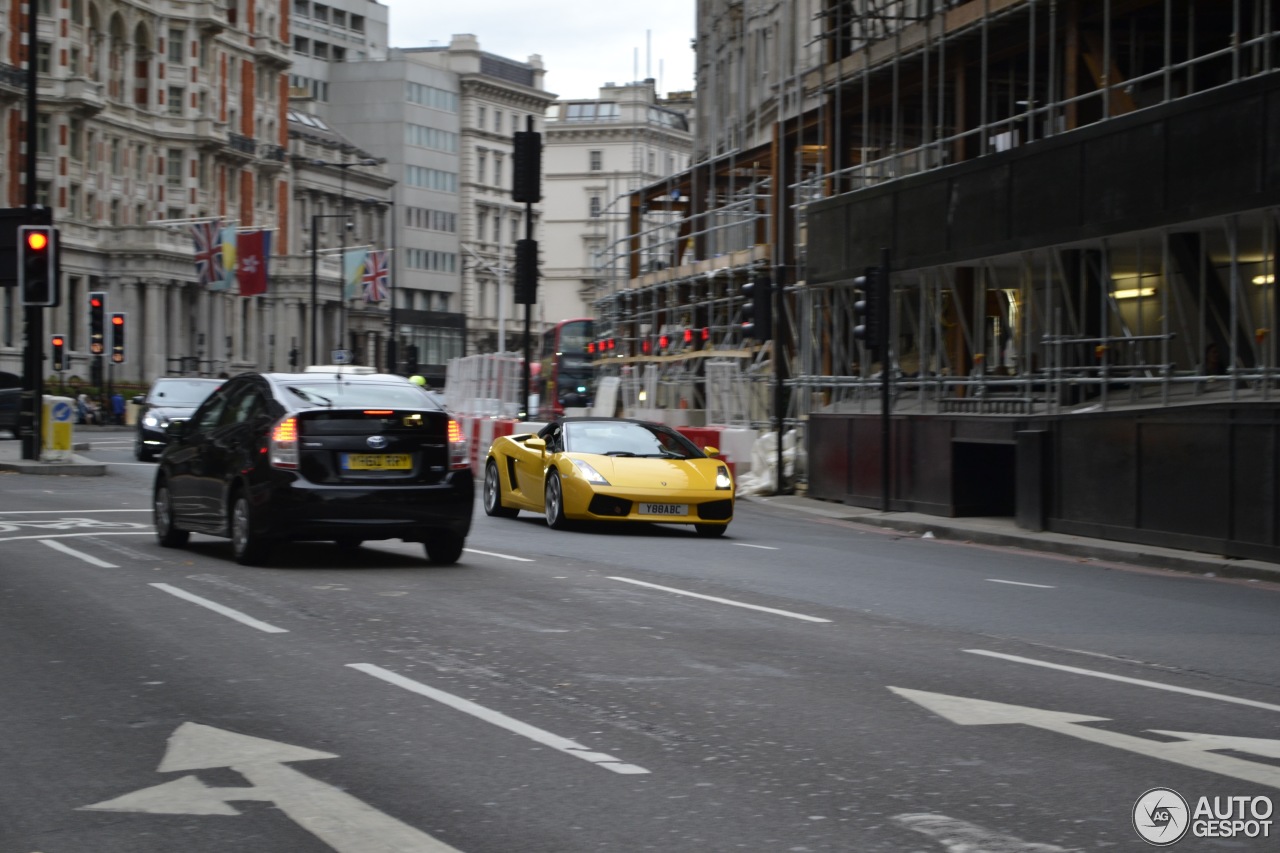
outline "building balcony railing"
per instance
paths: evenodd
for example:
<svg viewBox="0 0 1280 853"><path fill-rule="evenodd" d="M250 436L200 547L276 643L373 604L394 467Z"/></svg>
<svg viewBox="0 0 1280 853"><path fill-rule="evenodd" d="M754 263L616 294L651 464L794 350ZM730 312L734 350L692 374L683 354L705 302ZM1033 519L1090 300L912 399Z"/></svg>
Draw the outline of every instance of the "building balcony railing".
<svg viewBox="0 0 1280 853"><path fill-rule="evenodd" d="M233 156L238 156L246 161L254 159L257 155L257 143L253 138L234 133L227 133L227 139L229 151Z"/></svg>
<svg viewBox="0 0 1280 853"><path fill-rule="evenodd" d="M223 0L198 0L190 4L193 13L192 17L200 29L207 34L213 34L226 29L228 25L228 15Z"/></svg>
<svg viewBox="0 0 1280 853"><path fill-rule="evenodd" d="M281 69L289 67L292 63L289 47L267 36L252 36L253 51L258 61Z"/></svg>

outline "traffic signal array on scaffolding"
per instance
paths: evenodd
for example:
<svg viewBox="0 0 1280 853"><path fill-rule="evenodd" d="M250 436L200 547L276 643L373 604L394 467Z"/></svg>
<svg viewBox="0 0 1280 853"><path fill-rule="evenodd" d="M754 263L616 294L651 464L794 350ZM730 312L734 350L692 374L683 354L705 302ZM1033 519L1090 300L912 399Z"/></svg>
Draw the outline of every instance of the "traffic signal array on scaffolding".
<svg viewBox="0 0 1280 853"><path fill-rule="evenodd" d="M763 342L772 339L773 313L773 281L767 273L758 273L753 279L743 284L740 291L744 299L742 307L742 329L744 337L758 340Z"/></svg>
<svg viewBox="0 0 1280 853"><path fill-rule="evenodd" d="M92 355L99 356L104 355L106 346L105 335L105 308L106 292L95 291L88 294L89 322L89 350Z"/></svg>
<svg viewBox="0 0 1280 853"><path fill-rule="evenodd" d="M853 287L860 293L854 304L855 324L853 331L854 337L861 341L875 360L887 346L888 320L887 316L888 300L887 288L888 280L879 267L867 267L863 275L854 278Z"/></svg>
<svg viewBox="0 0 1280 853"><path fill-rule="evenodd" d="M516 242L515 291L515 304L526 305L532 305L537 303L538 271L537 265L538 255L538 241L531 239L521 239Z"/></svg>
<svg viewBox="0 0 1280 853"><path fill-rule="evenodd" d="M17 278L23 306L56 306L58 302L58 247L57 230L49 225L22 225L18 229L17 264Z"/></svg>
<svg viewBox="0 0 1280 853"><path fill-rule="evenodd" d="M61 334L51 334L52 366L54 371L61 372L67 368L65 349L65 336Z"/></svg>
<svg viewBox="0 0 1280 853"><path fill-rule="evenodd" d="M126 317L125 313L111 313L110 318L110 339L111 361L115 364L123 364L126 360Z"/></svg>

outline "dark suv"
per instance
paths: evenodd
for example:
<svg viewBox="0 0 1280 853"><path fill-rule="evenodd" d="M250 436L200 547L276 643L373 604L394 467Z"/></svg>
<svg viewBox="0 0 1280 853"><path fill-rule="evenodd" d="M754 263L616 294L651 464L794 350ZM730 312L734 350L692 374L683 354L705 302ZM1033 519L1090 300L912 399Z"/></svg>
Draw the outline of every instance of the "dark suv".
<svg viewBox="0 0 1280 853"><path fill-rule="evenodd" d="M134 397L132 402L145 407L138 419L134 448L135 457L140 461L150 461L162 452L167 442L166 430L171 423L186 420L206 398L226 380L218 379L175 377L163 377L155 380L147 394Z"/></svg>
<svg viewBox="0 0 1280 853"><path fill-rule="evenodd" d="M226 381L186 422L172 423L156 475L153 500L155 529L161 546L182 547L192 531L230 538L235 559L242 564L260 564L275 543L292 540L332 541L343 547L357 547L365 540L392 539L424 543L427 557L434 563L450 564L459 560L472 518L473 486L466 439L459 423L411 382L400 376L305 373L243 374Z"/></svg>

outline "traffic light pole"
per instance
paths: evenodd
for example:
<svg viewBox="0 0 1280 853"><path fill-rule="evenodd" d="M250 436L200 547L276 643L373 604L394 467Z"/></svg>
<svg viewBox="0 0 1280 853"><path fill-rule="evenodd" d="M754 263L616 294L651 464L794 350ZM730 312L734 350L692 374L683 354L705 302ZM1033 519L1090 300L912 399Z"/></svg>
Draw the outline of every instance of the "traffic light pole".
<svg viewBox="0 0 1280 853"><path fill-rule="evenodd" d="M879 315L877 324L881 358L881 505L883 512L889 512L890 494L890 467L891 455L890 448L891 426L890 418L892 361L890 347L891 288L889 280L890 268L890 249L883 248L880 268L876 284L880 291L877 301Z"/></svg>
<svg viewBox="0 0 1280 853"><path fill-rule="evenodd" d="M27 305L24 309L25 350L24 355L24 390L27 395L27 429L25 433L20 429L23 458L27 460L39 460L41 451L43 394L42 361L44 342L43 306ZM32 217L27 221L35 223L37 215L37 148L38 89L36 51L38 43L37 4L30 2L26 5L27 15L27 39L25 49L27 82L26 101L25 193L25 204Z"/></svg>

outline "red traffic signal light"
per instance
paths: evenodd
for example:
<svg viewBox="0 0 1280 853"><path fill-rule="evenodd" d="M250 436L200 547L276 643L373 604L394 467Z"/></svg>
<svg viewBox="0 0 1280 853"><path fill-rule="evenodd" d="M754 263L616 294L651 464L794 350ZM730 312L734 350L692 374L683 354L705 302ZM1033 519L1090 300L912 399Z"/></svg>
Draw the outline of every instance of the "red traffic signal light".
<svg viewBox="0 0 1280 853"><path fill-rule="evenodd" d="M60 334L55 334L51 336L53 370L61 372L66 369L65 350L65 336Z"/></svg>
<svg viewBox="0 0 1280 853"><path fill-rule="evenodd" d="M56 306L58 302L57 277L57 246L56 231L51 225L25 225L18 228L18 243L17 276L23 306Z"/></svg>
<svg viewBox="0 0 1280 853"><path fill-rule="evenodd" d="M88 293L89 315L89 334L90 354L95 355L102 355L105 351L105 292L96 291Z"/></svg>
<svg viewBox="0 0 1280 853"><path fill-rule="evenodd" d="M111 327L110 332L111 359L113 363L120 364L125 362L125 313L113 313L110 318Z"/></svg>

